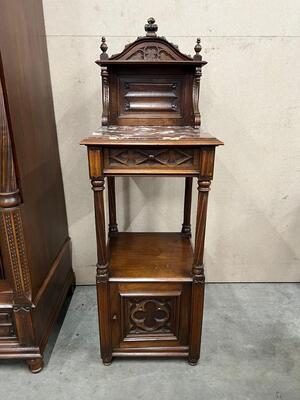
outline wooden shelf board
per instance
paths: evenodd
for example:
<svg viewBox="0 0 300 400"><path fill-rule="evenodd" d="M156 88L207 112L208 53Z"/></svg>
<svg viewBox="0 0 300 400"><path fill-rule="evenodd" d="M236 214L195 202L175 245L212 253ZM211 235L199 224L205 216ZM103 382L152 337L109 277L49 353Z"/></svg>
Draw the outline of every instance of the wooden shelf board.
<svg viewBox="0 0 300 400"><path fill-rule="evenodd" d="M192 274L191 276L193 257L193 252L190 239L184 236L180 233L119 233L109 239L110 266L109 269L110 281L121 281L154 282L173 281L175 282L182 281L192 282Z"/></svg>

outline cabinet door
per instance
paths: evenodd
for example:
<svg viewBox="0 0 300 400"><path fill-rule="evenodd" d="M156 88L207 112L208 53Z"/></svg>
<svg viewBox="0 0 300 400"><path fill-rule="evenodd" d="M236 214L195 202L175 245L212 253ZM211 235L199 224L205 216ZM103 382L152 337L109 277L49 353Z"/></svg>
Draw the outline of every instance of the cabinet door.
<svg viewBox="0 0 300 400"><path fill-rule="evenodd" d="M110 304L111 314L112 344L114 349L121 348L178 347L188 345L190 310L190 284L170 283L112 283L110 286Z"/></svg>

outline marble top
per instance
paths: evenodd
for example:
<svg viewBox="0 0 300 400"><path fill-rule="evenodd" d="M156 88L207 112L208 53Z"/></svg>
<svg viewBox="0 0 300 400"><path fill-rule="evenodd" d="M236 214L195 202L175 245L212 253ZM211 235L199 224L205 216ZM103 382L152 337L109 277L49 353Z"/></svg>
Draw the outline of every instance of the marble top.
<svg viewBox="0 0 300 400"><path fill-rule="evenodd" d="M208 133L201 130L201 129L188 126L113 126L105 127L103 126L98 129L89 137L82 140L80 144L107 144L114 145L127 143L130 144L153 144L157 145L166 144L187 144L196 145L194 144L206 145L221 145L223 143Z"/></svg>

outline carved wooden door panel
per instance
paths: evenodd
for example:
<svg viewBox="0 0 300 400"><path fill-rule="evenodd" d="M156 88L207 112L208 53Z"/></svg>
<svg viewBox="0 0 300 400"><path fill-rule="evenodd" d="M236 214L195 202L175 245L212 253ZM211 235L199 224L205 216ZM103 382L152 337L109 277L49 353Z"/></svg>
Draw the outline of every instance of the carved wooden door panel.
<svg viewBox="0 0 300 400"><path fill-rule="evenodd" d="M172 283L168 284L164 283L126 283L122 284L110 284L111 304L111 313L112 345L114 349L127 347L148 347L181 346L188 345L189 321L190 289L189 285L185 284Z"/></svg>

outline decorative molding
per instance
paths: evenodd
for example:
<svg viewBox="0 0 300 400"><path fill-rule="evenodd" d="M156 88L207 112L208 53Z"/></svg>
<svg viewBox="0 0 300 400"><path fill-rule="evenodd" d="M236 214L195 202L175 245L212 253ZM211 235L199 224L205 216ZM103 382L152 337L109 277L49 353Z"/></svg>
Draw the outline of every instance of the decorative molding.
<svg viewBox="0 0 300 400"><path fill-rule="evenodd" d="M200 127L201 123L201 116L199 110L199 103L200 85L200 81L202 74L202 72L201 67L196 67L195 70L193 85L193 101L194 121L194 127L196 128Z"/></svg>
<svg viewBox="0 0 300 400"><path fill-rule="evenodd" d="M153 17L151 17L145 26L146 36L139 36L134 42L127 44L122 52L111 56L108 60L127 60L150 61L154 61L158 60L163 61L193 61L193 58L189 55L184 54L180 52L177 45L170 42L163 36L157 36L158 27ZM152 47L160 47L159 51L155 50L152 50ZM100 57L100 62L107 60ZM104 53L106 56L106 47ZM207 62L203 62L204 65Z"/></svg>
<svg viewBox="0 0 300 400"><path fill-rule="evenodd" d="M107 60L109 57L107 53L106 54L108 47L106 43L106 38L103 36L101 40L101 43L100 48L102 52L100 55L100 60Z"/></svg>
<svg viewBox="0 0 300 400"><path fill-rule="evenodd" d="M176 57L170 52L165 49L165 48L158 45L147 45L145 46L140 48L135 52L130 55L127 59L130 60L151 61L161 61L176 60Z"/></svg>
<svg viewBox="0 0 300 400"><path fill-rule="evenodd" d="M7 208L14 207L20 204L21 201L17 184L11 141L9 127L9 114L5 105L4 88L1 80L0 91L0 167L0 208Z"/></svg>
<svg viewBox="0 0 300 400"><path fill-rule="evenodd" d="M15 208L11 209L6 209L1 211L0 216L1 217L0 224L0 233L1 247L4 259L10 267L6 271L11 281L15 295L19 298L25 298L31 301L31 283L25 244L21 212L19 208Z"/></svg>
<svg viewBox="0 0 300 400"><path fill-rule="evenodd" d="M197 38L196 44L194 48L195 52L195 56L194 54L193 59L198 61L202 61L202 55L201 57L200 53L202 49L202 47L200 43L201 43L201 39L199 38Z"/></svg>
<svg viewBox="0 0 300 400"><path fill-rule="evenodd" d="M105 186L104 177L92 177L91 180L92 190L95 192L100 192L104 190L105 188Z"/></svg>
<svg viewBox="0 0 300 400"><path fill-rule="evenodd" d="M204 265L197 265L193 266L193 272L192 270L193 276L193 283L199 284L197 283L204 284L205 282L205 276L204 269Z"/></svg>
<svg viewBox="0 0 300 400"><path fill-rule="evenodd" d="M155 25L155 19L153 17L149 17L151 18L148 18L147 23L146 23L144 28L145 28L147 38L148 37L155 37L157 36L156 31L157 33L158 27L156 23Z"/></svg>
<svg viewBox="0 0 300 400"><path fill-rule="evenodd" d="M107 67L103 66L101 67L102 85L102 100L103 106L102 119L102 123L103 127L108 125L109 107L109 75Z"/></svg>
<svg viewBox="0 0 300 400"><path fill-rule="evenodd" d="M211 181L200 181L199 179L198 184L198 192L209 192L210 190Z"/></svg>
<svg viewBox="0 0 300 400"><path fill-rule="evenodd" d="M102 283L106 284L108 281L108 264L103 265L97 264L96 282L98 284L102 284Z"/></svg>
<svg viewBox="0 0 300 400"><path fill-rule="evenodd" d="M33 308L31 304L25 305L14 304L13 306L13 310L15 313L22 312L30 313L31 309Z"/></svg>
<svg viewBox="0 0 300 400"><path fill-rule="evenodd" d="M205 233L206 220L208 199L208 192L210 191L210 187L211 181L205 180L205 181L198 179L198 204L197 208L196 229L195 236L194 259L192 271L193 279L193 283L204 283L205 279L203 260L204 247Z"/></svg>
<svg viewBox="0 0 300 400"><path fill-rule="evenodd" d="M131 78L131 82L124 79L120 79L120 92L122 99L124 96L124 99L123 112L137 112L141 111L148 112L178 112L180 107L178 99L182 82L178 78L174 83L174 79L170 79L170 82L159 82L158 78L155 83L145 80L137 79L136 81Z"/></svg>
<svg viewBox="0 0 300 400"><path fill-rule="evenodd" d="M109 149L109 155L108 155L110 167L127 166L154 166L177 167L179 166L190 167L194 165L194 151L191 149L143 149L133 149L129 148L115 149L111 148L113 149Z"/></svg>
<svg viewBox="0 0 300 400"><path fill-rule="evenodd" d="M161 299L152 299L130 299L127 304L128 308L129 322L129 334L133 333L146 332L150 332L171 333L171 306L169 300Z"/></svg>

